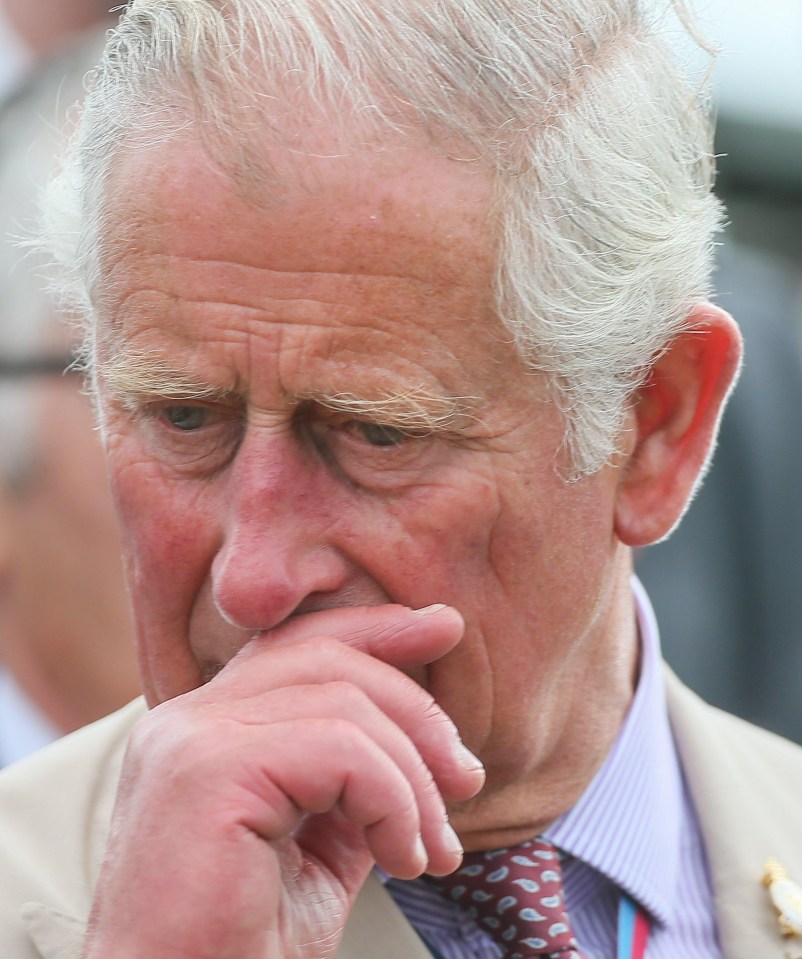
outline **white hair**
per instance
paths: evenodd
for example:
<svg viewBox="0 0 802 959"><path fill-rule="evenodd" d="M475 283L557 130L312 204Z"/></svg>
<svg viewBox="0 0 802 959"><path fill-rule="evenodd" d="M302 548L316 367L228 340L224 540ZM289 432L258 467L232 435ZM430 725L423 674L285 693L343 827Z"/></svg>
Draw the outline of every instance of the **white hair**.
<svg viewBox="0 0 802 959"><path fill-rule="evenodd" d="M86 318L91 353L95 291L102 266L103 190L121 142L141 147L194 126L230 173L252 177L265 169L253 131L280 128L278 112L312 108L352 143L357 130L377 143L391 131L425 136L434 149L453 150L485 167L493 178L500 249L495 283L499 315L531 369L545 373L566 419L566 443L574 477L600 469L614 451L628 398L639 387L654 358L683 327L694 304L708 294L713 238L722 215L712 192L712 127L703 83L689 80L667 31L687 15L681 0L666 0L662 15L655 0L133 0L109 41L61 177L53 183L46 228L62 266L65 294Z"/></svg>

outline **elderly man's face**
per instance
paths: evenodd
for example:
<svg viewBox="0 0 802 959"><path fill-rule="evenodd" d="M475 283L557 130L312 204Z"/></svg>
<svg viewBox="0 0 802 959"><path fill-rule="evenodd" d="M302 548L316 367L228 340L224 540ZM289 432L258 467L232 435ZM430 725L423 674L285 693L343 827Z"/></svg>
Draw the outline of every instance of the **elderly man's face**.
<svg viewBox="0 0 802 959"><path fill-rule="evenodd" d="M277 179L271 202L250 202L191 144L174 144L123 160L114 186L101 324L112 335L100 354L100 393L112 478L122 522L148 696L153 704L195 687L219 669L252 635L306 611L353 604L452 604L468 624L460 646L417 676L458 723L466 741L488 763L489 783L501 785L549 761L574 711L603 688L613 640L614 595L626 566L612 529L617 471L611 468L571 485L558 477L563 424L539 377L524 370L493 311L494 244L489 180L473 167L413 149L335 159L299 159Z"/></svg>

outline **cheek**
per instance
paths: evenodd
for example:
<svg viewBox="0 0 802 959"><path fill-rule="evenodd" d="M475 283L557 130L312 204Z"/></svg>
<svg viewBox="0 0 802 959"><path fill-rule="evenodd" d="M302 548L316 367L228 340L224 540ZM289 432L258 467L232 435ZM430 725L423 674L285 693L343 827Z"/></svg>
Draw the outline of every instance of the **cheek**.
<svg viewBox="0 0 802 959"><path fill-rule="evenodd" d="M414 607L420 607L439 602L447 603L464 612L469 596L486 575L489 544L498 509L498 501L494 484L476 478L469 483L440 484L420 487L402 498L366 505L349 512L357 521L342 529L342 542L351 559L381 585L394 601Z"/></svg>
<svg viewBox="0 0 802 959"><path fill-rule="evenodd" d="M121 524L127 567L137 581L156 589L156 595L174 596L193 571L208 546L209 536L209 519L201 496L187 489L186 485L174 486L160 477L151 464L129 465L124 471L112 472L112 487Z"/></svg>
<svg viewBox="0 0 802 959"><path fill-rule="evenodd" d="M608 489L603 481L595 478L571 485L564 484L555 477L544 477L536 493L521 491L517 497L505 500L490 538L487 563L489 584L476 615L490 665L508 688L522 687L530 691L561 668L592 632L615 548Z"/></svg>
<svg viewBox="0 0 802 959"><path fill-rule="evenodd" d="M556 604L564 611L563 621L570 622L574 596L587 595L587 578L598 575L600 566L608 559L613 540L612 506L605 486L590 479L583 484L563 485L556 478L535 495L522 496L507 502L494 529L489 552L489 563L510 598L536 600L541 612Z"/></svg>
<svg viewBox="0 0 802 959"><path fill-rule="evenodd" d="M134 615L134 622L146 695L152 704L197 686L199 681L197 666L190 652L189 637L189 618L193 603L202 587L219 541L215 513L200 489L194 490L191 484L169 482L157 466L141 457L132 441L112 439L108 443L109 475L120 524L124 561Z"/></svg>
<svg viewBox="0 0 802 959"><path fill-rule="evenodd" d="M419 493L401 509L388 510L390 521L383 547L383 568L379 572L393 598L413 606L443 601L456 607L466 620L466 636L454 651L429 669L427 686L474 746L517 756L517 743L524 741L521 726L538 729L529 712L545 705L575 656L586 656L603 603L604 581L614 543L606 501L610 495L602 483L565 485L551 475L532 482L471 481L457 496L453 490Z"/></svg>

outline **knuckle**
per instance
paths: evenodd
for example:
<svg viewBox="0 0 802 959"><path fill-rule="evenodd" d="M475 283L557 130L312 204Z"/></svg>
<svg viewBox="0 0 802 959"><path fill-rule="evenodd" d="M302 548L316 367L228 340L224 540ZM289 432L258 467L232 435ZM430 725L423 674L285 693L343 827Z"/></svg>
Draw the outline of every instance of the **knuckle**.
<svg viewBox="0 0 802 959"><path fill-rule="evenodd" d="M333 662L338 661L348 655L350 651L349 647L345 646L339 638L326 634L319 634L300 641L299 645L303 648L307 649L316 656L324 657L327 662Z"/></svg>
<svg viewBox="0 0 802 959"><path fill-rule="evenodd" d="M359 746L369 741L367 734L355 723L349 717L341 716L326 719L320 733L327 736L332 742L340 745L349 744L353 746Z"/></svg>
<svg viewBox="0 0 802 959"><path fill-rule="evenodd" d="M350 714L362 711L372 703L367 694L361 689L348 680L342 679L335 679L322 684L320 691L327 702L343 708Z"/></svg>
<svg viewBox="0 0 802 959"><path fill-rule="evenodd" d="M397 796L396 803L396 808L390 813L394 818L414 824L416 827L420 820L419 803L411 790L408 793L404 792Z"/></svg>

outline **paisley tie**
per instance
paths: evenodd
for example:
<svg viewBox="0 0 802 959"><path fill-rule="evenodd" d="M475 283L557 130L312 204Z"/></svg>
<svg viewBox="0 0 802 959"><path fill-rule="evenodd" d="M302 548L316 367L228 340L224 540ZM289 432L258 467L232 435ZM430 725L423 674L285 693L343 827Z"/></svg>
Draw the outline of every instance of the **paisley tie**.
<svg viewBox="0 0 802 959"><path fill-rule="evenodd" d="M585 959L578 948L565 913L559 855L553 844L538 838L508 849L466 853L461 868L446 877L426 877L441 893L461 907L501 946L508 959Z"/></svg>

